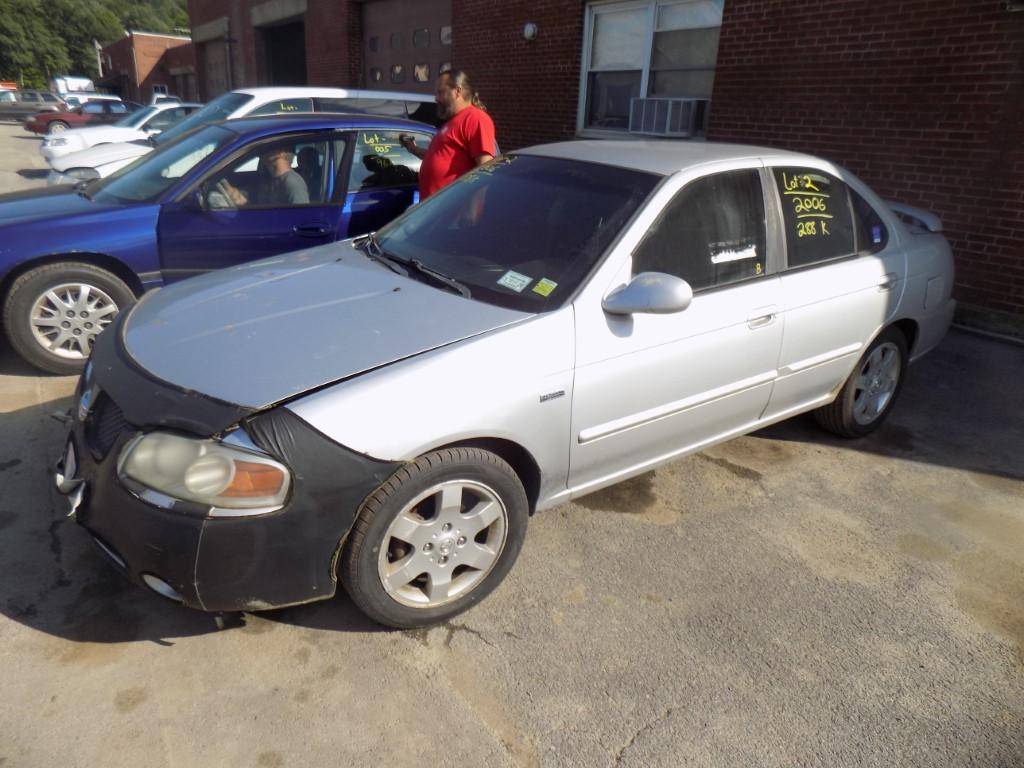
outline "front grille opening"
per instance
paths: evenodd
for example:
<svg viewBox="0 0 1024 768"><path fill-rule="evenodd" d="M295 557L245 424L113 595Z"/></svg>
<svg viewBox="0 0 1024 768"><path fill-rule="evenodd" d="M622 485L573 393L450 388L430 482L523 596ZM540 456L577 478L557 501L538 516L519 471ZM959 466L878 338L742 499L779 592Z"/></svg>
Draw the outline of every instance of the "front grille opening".
<svg viewBox="0 0 1024 768"><path fill-rule="evenodd" d="M102 460L113 446L121 433L131 428L119 406L105 393L101 392L98 396L86 423L85 430L85 436L90 450L97 461Z"/></svg>

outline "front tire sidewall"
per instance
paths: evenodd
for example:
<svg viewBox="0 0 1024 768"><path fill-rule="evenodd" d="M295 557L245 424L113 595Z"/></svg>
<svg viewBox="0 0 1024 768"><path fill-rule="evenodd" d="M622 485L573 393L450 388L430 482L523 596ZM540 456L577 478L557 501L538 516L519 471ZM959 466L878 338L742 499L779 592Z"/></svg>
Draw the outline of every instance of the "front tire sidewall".
<svg viewBox="0 0 1024 768"><path fill-rule="evenodd" d="M422 456L413 465L399 470L364 503L355 527L343 551L339 576L345 589L361 611L380 624L405 629L439 623L472 607L496 588L512 568L523 544L529 515L529 506L523 486L510 466L494 454L476 449L451 449ZM378 557L391 523L404 507L424 490L444 481L456 479L476 481L486 486L500 498L506 508L506 539L500 555L488 575L468 593L448 603L431 608L415 608L398 603L385 590L378 573Z"/></svg>
<svg viewBox="0 0 1024 768"><path fill-rule="evenodd" d="M8 339L15 351L28 363L47 372L62 375L74 375L80 373L87 359L69 359L52 353L43 348L34 336L31 325L32 305L40 295L50 288L68 282L80 283L104 291L116 304L119 312L124 311L135 299L133 292L122 280L102 269L83 263L59 263L39 267L23 275L15 281L4 305L3 324Z"/></svg>

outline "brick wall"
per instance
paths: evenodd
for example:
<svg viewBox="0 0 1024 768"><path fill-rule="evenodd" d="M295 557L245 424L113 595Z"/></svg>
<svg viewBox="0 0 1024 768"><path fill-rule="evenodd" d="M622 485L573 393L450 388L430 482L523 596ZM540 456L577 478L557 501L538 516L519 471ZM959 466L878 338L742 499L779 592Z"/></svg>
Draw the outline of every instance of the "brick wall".
<svg viewBox="0 0 1024 768"><path fill-rule="evenodd" d="M170 65L166 55L171 49L185 47L192 48L190 40L186 39L132 32L132 39L134 43L137 71L139 81L135 98L144 103L148 103L153 94L152 85L164 85L170 94L174 92L175 82L169 71Z"/></svg>
<svg viewBox="0 0 1024 768"><path fill-rule="evenodd" d="M362 53L361 44L361 16L360 3L349 0L308 0L305 18L305 30L307 45L307 70L308 84L335 87L358 87L360 79Z"/></svg>
<svg viewBox="0 0 1024 768"><path fill-rule="evenodd" d="M813 3L793 3L788 0L727 0L725 7L708 138L770 145L809 151L829 158L853 170L882 195L931 210L942 218L957 262L956 298L986 326L1024 332L1024 13L1009 13L1001 0L910 0L881 3L876 0L817 0Z"/></svg>
<svg viewBox="0 0 1024 768"><path fill-rule="evenodd" d="M495 120L498 142L503 150L572 137L574 133L578 98L583 28L583 3L571 0L452 0L452 65L466 71ZM528 22L537 23L539 32L536 40L528 41L523 38L523 27Z"/></svg>

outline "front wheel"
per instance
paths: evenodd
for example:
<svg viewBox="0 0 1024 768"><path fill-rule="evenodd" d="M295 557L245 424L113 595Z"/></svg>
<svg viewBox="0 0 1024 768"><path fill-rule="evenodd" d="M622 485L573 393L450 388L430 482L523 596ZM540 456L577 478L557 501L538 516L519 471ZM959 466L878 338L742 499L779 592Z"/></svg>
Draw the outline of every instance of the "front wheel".
<svg viewBox="0 0 1024 768"><path fill-rule="evenodd" d="M529 506L523 486L513 469L497 455L477 448L453 448L430 453L401 468L365 501L355 521L339 563L339 577L354 603L369 617L386 626L410 628L441 622L468 609L494 590L514 565L525 537Z"/></svg>
<svg viewBox="0 0 1024 768"><path fill-rule="evenodd" d="M48 135L60 134L69 129L68 123L58 120L54 120L49 123L47 130Z"/></svg>
<svg viewBox="0 0 1024 768"><path fill-rule="evenodd" d="M109 272L90 264L71 262L61 262L38 267L27 272L14 281L3 308L3 325L13 349L29 363L48 372L66 375L77 374L82 370L89 355L95 337L112 322L116 314L134 301L134 294L124 282Z"/></svg>
<svg viewBox="0 0 1024 768"><path fill-rule="evenodd" d="M898 328L887 328L868 347L833 402L814 411L815 418L821 427L842 437L855 438L866 435L878 428L890 412L903 384L907 363L907 345L903 334Z"/></svg>

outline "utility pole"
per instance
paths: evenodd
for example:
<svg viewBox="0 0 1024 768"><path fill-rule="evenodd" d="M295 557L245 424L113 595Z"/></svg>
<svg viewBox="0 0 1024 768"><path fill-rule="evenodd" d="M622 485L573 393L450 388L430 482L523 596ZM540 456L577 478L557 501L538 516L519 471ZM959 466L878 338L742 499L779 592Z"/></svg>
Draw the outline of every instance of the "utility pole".
<svg viewBox="0 0 1024 768"><path fill-rule="evenodd" d="M102 47L95 38L93 43L96 54L98 78L102 78L104 74L103 72Z"/></svg>

